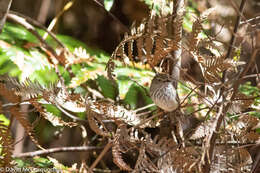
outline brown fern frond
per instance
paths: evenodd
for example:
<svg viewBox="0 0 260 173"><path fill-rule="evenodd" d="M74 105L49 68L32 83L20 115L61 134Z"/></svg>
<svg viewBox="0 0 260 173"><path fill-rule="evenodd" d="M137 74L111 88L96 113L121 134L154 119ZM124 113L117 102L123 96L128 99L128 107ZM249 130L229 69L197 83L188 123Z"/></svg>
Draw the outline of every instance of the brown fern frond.
<svg viewBox="0 0 260 173"><path fill-rule="evenodd" d="M197 52L196 49L197 51L197 46L199 42L198 36L200 32L201 32L203 28L202 26L202 22L200 18L199 18L193 23L192 27L192 31L188 39L188 46L190 51L193 52Z"/></svg>
<svg viewBox="0 0 260 173"><path fill-rule="evenodd" d="M240 138L240 141L244 143L258 143L256 142L260 141L260 134L254 131L251 131L247 133Z"/></svg>
<svg viewBox="0 0 260 173"><path fill-rule="evenodd" d="M73 94L67 94L61 87L58 92L52 92L44 93L43 98L47 101L53 104L63 108L71 112L85 112L85 99L80 96L81 95Z"/></svg>
<svg viewBox="0 0 260 173"><path fill-rule="evenodd" d="M200 17L196 19L197 20L193 23L192 27L192 31L188 39L188 47L190 51L193 55L198 54L196 55L200 54L198 52L198 47L199 41L200 41L198 37L199 33L201 33L203 29L202 24L212 12L214 9L215 8L211 8L207 10L202 13Z"/></svg>
<svg viewBox="0 0 260 173"><path fill-rule="evenodd" d="M96 134L107 137L111 137L112 135L111 133L106 130L104 124L102 124L103 117L99 114L93 111L92 112L91 105L91 101L88 101L88 103L86 103L86 113L88 121L90 127Z"/></svg>
<svg viewBox="0 0 260 173"><path fill-rule="evenodd" d="M111 58L110 58L107 63L105 71L106 70L107 71L107 75L110 80L115 81L115 74L113 73L115 69L115 63L113 59Z"/></svg>
<svg viewBox="0 0 260 173"><path fill-rule="evenodd" d="M218 57L212 56L214 57L210 57L204 58L200 57L198 61L201 65L203 74L205 78L206 81L211 83L214 82L219 82L221 79L221 73L227 70L231 70L238 66L243 64L243 62L239 62L229 59L225 59L225 57L223 56Z"/></svg>
<svg viewBox="0 0 260 173"><path fill-rule="evenodd" d="M14 95L14 93L10 90L7 89L6 85L5 85L2 83L0 83L0 95L7 99L8 101L12 103L16 103L19 102L20 99L19 96Z"/></svg>
<svg viewBox="0 0 260 173"><path fill-rule="evenodd" d="M140 149L139 148L139 153L138 158L136 162L135 167L133 172L157 172L160 170L157 167L151 160L147 155L145 152L146 151L145 146L144 142L143 144L142 142Z"/></svg>
<svg viewBox="0 0 260 173"><path fill-rule="evenodd" d="M200 124L194 131L190 138L192 140L194 140L202 138L206 136L211 130L213 124L215 120L214 118L211 119L206 121Z"/></svg>
<svg viewBox="0 0 260 173"><path fill-rule="evenodd" d="M23 82L19 82L16 78L10 77L5 77L1 76L0 79L1 82L5 84L8 89L14 91L16 95L22 96L26 98L27 99L31 98L35 98L42 94L45 90L46 92L46 88L44 87L38 82L37 81L33 82L28 78Z"/></svg>
<svg viewBox="0 0 260 173"><path fill-rule="evenodd" d="M127 64L126 58L134 63L136 60L141 61L144 63L148 63L151 67L157 66L169 53L181 47L179 43L181 37L182 17L178 18L175 22L172 22L169 12L168 14L158 13L160 14L151 13L150 18L145 20L137 27L133 25L131 31L130 35L126 34L123 39L120 43L116 48L111 57L112 60L117 59ZM175 31L172 27L176 27Z"/></svg>
<svg viewBox="0 0 260 173"><path fill-rule="evenodd" d="M256 117L251 115L243 115L239 117L240 118L227 126L227 129L238 135L242 135L246 134L252 130L253 130L258 126L260 125L260 121L259 118Z"/></svg>
<svg viewBox="0 0 260 173"><path fill-rule="evenodd" d="M200 157L201 148L194 146L190 146L192 147L185 147L178 150L177 149L173 150L172 150L166 154L160 159L159 160L157 165L161 171L166 171L186 172L198 172L198 167L197 163Z"/></svg>
<svg viewBox="0 0 260 173"><path fill-rule="evenodd" d="M215 148L215 153L216 153L213 160L213 164L211 164L211 170L215 172L215 171L220 172L220 171L223 172L250 172L250 164L252 163L252 159L249 153L246 149L242 148L228 148L228 149L223 146L220 146Z"/></svg>
<svg viewBox="0 0 260 173"><path fill-rule="evenodd" d="M41 149L44 149L39 143L36 137L35 136L34 130L31 123L29 121L26 117L26 114L20 111L19 107L15 106L10 108L10 113L11 111L12 116L14 116L23 127L25 130L27 134L35 145Z"/></svg>
<svg viewBox="0 0 260 173"><path fill-rule="evenodd" d="M132 168L126 163L125 162L122 157L122 153L120 152L122 152L120 142L120 138L121 138L123 137L119 134L121 133L120 130L122 129L118 128L114 139L113 141L112 154L113 158L113 162L122 170L128 171L132 171Z"/></svg>
<svg viewBox="0 0 260 173"><path fill-rule="evenodd" d="M246 108L250 108L250 107L254 102L255 98L253 96L253 98L242 93L237 93L237 94L228 111L228 112L233 113L239 113L243 110L248 109Z"/></svg>
<svg viewBox="0 0 260 173"><path fill-rule="evenodd" d="M104 126L102 128L102 125L99 125L98 122L101 123L102 121L101 117L100 119L96 118L100 115L96 114L92 114L94 113L91 111L90 112L88 108L87 107L86 111L88 122L90 127L96 134L107 137L111 137L112 136L111 133L110 133L103 128Z"/></svg>
<svg viewBox="0 0 260 173"><path fill-rule="evenodd" d="M11 115L17 119L18 121L23 127L28 135L31 139L36 145L38 147L42 149L43 149L38 142L38 141L34 135L34 131L32 126L26 117L26 115L24 113L20 112L20 109L18 105L17 105L10 108ZM9 102L15 103L19 102L19 97L15 95L12 91L6 88L7 86L3 85L5 84L0 83L0 95L1 95L6 98Z"/></svg>
<svg viewBox="0 0 260 173"><path fill-rule="evenodd" d="M0 162L0 166L1 168L10 167L11 165L12 158L13 146L13 140L11 134L10 129L8 129L8 127L4 125L2 121L0 121L0 148L1 146L0 155L1 157Z"/></svg>
<svg viewBox="0 0 260 173"><path fill-rule="evenodd" d="M46 111L47 110L43 108L41 104L36 101L32 100L30 102L37 110L45 119L52 123L53 126L65 126L72 127L77 126L77 123L71 122L66 122L61 119L61 118L56 116L51 113Z"/></svg>
<svg viewBox="0 0 260 173"><path fill-rule="evenodd" d="M95 114L99 114L99 117L103 116L102 117L105 119L111 119L125 122L125 123L133 126L138 125L141 121L139 116L137 116L135 112L130 110L128 110L121 106L112 104L112 103L102 101L99 102L92 102L89 108L90 110L88 111L91 111L95 113Z"/></svg>

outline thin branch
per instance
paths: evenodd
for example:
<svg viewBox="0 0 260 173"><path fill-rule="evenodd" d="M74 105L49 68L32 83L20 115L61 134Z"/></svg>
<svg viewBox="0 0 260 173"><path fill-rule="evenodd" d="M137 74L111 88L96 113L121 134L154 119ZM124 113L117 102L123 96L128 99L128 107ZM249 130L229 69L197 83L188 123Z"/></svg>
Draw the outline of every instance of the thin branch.
<svg viewBox="0 0 260 173"><path fill-rule="evenodd" d="M80 121L87 122L87 120L81 119L71 114L62 108L60 105L56 104L55 104L59 110L65 114L67 116L74 120Z"/></svg>
<svg viewBox="0 0 260 173"><path fill-rule="evenodd" d="M90 167L89 170L89 172L93 172L92 171L96 166L102 158L108 151L112 146L114 144L110 141L111 142L108 142L106 146L105 146L103 150L99 155L98 157Z"/></svg>
<svg viewBox="0 0 260 173"><path fill-rule="evenodd" d="M47 31L49 30L39 22L33 19L18 12L12 11L11 11L8 13L19 16L23 18L33 25L43 30L49 34L62 48L67 49L67 48L51 31Z"/></svg>
<svg viewBox="0 0 260 173"><path fill-rule="evenodd" d="M76 0L72 0L66 3L66 4L61 11L57 12L59 13L54 17L49 25L47 30L49 31L53 30L54 26L55 26L59 19L65 12L71 8ZM46 39L48 35L48 33L45 33L43 37L43 39Z"/></svg>
<svg viewBox="0 0 260 173"><path fill-rule="evenodd" d="M237 17L233 32L232 37L230 41L229 47L228 50L226 57L226 59L229 58L233 50L233 45L235 41L236 37L236 32L237 34L239 23L240 25L241 15L237 15L239 16ZM241 4L240 5L239 11L242 15L243 12L246 0L242 0Z"/></svg>
<svg viewBox="0 0 260 173"><path fill-rule="evenodd" d="M239 80L235 81L235 82L233 86L233 93L230 100L226 106L224 107L222 101L222 105L221 105L217 116L212 129L210 133L206 142L205 150L203 154L204 154L202 158L204 160L201 160L203 164L203 172L210 172L210 164L212 160L214 148L217 137L217 133L219 130L222 122L224 118L225 114L229 109L232 104L232 102L235 98L238 91L238 90L241 80L243 77L247 72L252 65L255 60L257 54L259 50L260 49L255 49L249 61L241 74L240 73ZM223 91L222 94L220 95L223 95Z"/></svg>
<svg viewBox="0 0 260 173"><path fill-rule="evenodd" d="M130 32L130 31L119 19L110 12L106 10L104 6L99 2L96 0L92 0L92 1L105 11L108 15L112 17L117 23L121 25L124 30L124 32Z"/></svg>
<svg viewBox="0 0 260 173"><path fill-rule="evenodd" d="M260 16L256 16L256 17L245 20L240 22L240 25L249 23L257 20L260 19Z"/></svg>
<svg viewBox="0 0 260 173"><path fill-rule="evenodd" d="M102 147L86 146L81 146L77 147L61 147L48 149L44 150L40 150L32 152L22 153L14 154L13 157L16 158L33 157L43 155L55 153L62 152L82 152L92 150L98 150L104 148Z"/></svg>
<svg viewBox="0 0 260 173"><path fill-rule="evenodd" d="M7 14L9 13L9 10L12 3L12 0L5 0L0 1L0 33L1 33L6 21Z"/></svg>
<svg viewBox="0 0 260 173"><path fill-rule="evenodd" d="M32 25L28 23L25 19L14 14L9 14L7 15L8 19L9 19L23 26L37 38L43 45L47 50L51 52L52 55L58 59L60 58L57 58L58 56L56 52L53 48L48 45L48 44L41 36Z"/></svg>
<svg viewBox="0 0 260 173"><path fill-rule="evenodd" d="M23 18L18 16L14 14L9 14L8 13L7 18L23 26L30 32L42 43L43 47L49 51L55 58L60 64L59 59L60 59L58 55L54 49L50 46L48 44L41 36L34 27ZM51 58L52 63L54 64L55 70L60 80L64 90L66 91L65 86L65 81L61 74L59 69L58 68L57 64Z"/></svg>

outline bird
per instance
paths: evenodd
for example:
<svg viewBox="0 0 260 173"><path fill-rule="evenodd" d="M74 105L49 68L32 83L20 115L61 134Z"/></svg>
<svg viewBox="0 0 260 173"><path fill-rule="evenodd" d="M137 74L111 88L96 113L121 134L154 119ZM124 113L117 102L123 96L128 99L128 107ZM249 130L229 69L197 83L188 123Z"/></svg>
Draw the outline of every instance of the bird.
<svg viewBox="0 0 260 173"><path fill-rule="evenodd" d="M169 112L173 111L178 108L179 104L179 100L178 95L176 90L177 82L173 78L168 75L170 74L162 73L157 73L152 80L150 87L149 93L153 102L160 108L167 112Z"/></svg>

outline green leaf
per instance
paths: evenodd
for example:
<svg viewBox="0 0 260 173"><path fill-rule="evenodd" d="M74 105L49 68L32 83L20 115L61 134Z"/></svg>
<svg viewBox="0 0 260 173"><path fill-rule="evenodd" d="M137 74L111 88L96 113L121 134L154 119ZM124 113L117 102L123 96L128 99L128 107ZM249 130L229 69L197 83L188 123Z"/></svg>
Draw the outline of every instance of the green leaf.
<svg viewBox="0 0 260 173"><path fill-rule="evenodd" d="M49 104L47 104L43 106L46 108L46 111L51 113L59 117L61 116L61 111L53 105Z"/></svg>
<svg viewBox="0 0 260 173"><path fill-rule="evenodd" d="M18 168L22 168L26 167L30 165L30 162L28 160L24 160L17 158L14 159L16 165Z"/></svg>
<svg viewBox="0 0 260 173"><path fill-rule="evenodd" d="M53 163L50 161L48 161L50 160L42 157L34 157L33 160L36 165L43 168L47 168L53 166Z"/></svg>
<svg viewBox="0 0 260 173"><path fill-rule="evenodd" d="M0 35L0 40L4 40L6 41L14 44L17 43L21 44L22 43L25 41L31 42L34 43L38 43L38 41L36 37L23 27L19 25L10 23L7 22L4 27L3 30L3 31Z"/></svg>
<svg viewBox="0 0 260 173"><path fill-rule="evenodd" d="M62 43L66 45L71 52L73 52L75 48L82 47L86 49L87 49L87 50L89 54L89 51L84 43L69 36L63 35L57 35L57 37Z"/></svg>
<svg viewBox="0 0 260 173"><path fill-rule="evenodd" d="M98 76L98 78L96 80L98 84L101 89L101 91L104 96L104 97L113 99L114 100L115 100L119 93L118 85L117 84L115 85L114 83L103 76Z"/></svg>
<svg viewBox="0 0 260 173"><path fill-rule="evenodd" d="M111 8L114 2L114 0L104 0L104 5L106 10L109 11Z"/></svg>
<svg viewBox="0 0 260 173"><path fill-rule="evenodd" d="M0 114L0 121L4 122L3 123L3 125L8 126L10 122L11 121L7 118L6 118L4 114Z"/></svg>
<svg viewBox="0 0 260 173"><path fill-rule="evenodd" d="M138 85L134 83L130 86L130 87L125 97L124 101L125 103L130 105L131 107L131 109L135 109L139 107L140 107L153 103L151 99L148 95L148 91Z"/></svg>

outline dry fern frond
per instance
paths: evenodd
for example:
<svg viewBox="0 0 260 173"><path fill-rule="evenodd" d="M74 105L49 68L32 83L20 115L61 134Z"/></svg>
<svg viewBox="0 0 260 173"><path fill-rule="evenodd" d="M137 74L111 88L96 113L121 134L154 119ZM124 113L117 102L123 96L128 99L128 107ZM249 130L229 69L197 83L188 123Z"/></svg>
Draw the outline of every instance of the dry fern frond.
<svg viewBox="0 0 260 173"><path fill-rule="evenodd" d="M238 120L235 121L227 126L227 129L233 131L231 132L235 132L237 134L246 133L252 130L254 130L257 125L259 125L260 121L259 118L256 117L251 115L243 115L241 116L240 116Z"/></svg>
<svg viewBox="0 0 260 173"><path fill-rule="evenodd" d="M215 148L215 156L213 160L213 164L211 164L211 170L216 172L250 172L250 164L253 162L249 153L246 149L241 148L235 149L237 148L228 148L228 149L224 146L219 146Z"/></svg>
<svg viewBox="0 0 260 173"><path fill-rule="evenodd" d="M104 126L104 124L102 127L102 123L101 125L103 119L100 115L90 110L92 109L88 106L86 107L86 111L88 122L90 127L96 134L106 137L110 137L113 135L107 131ZM101 124L100 126L98 123L98 122Z"/></svg>
<svg viewBox="0 0 260 173"><path fill-rule="evenodd" d="M168 152L169 149L172 148L176 147L177 145L174 141L173 139L168 138L164 137L160 139L159 140L159 136L155 136L155 138L154 139L148 138L146 136L146 148L153 152L157 152L160 155L165 154L163 153Z"/></svg>
<svg viewBox="0 0 260 173"><path fill-rule="evenodd" d="M24 97L27 99L34 98L38 97L38 96L43 94L46 90L41 84L36 81L37 82L32 82L28 77L24 82L20 82L15 78L9 77L5 77L1 76L0 79L1 82L5 84L6 87L10 90L14 91L16 95L19 95Z"/></svg>
<svg viewBox="0 0 260 173"><path fill-rule="evenodd" d="M147 155L145 152L146 151L145 146L144 142L143 144L142 142L140 149L139 148L139 153L138 158L136 162L135 168L133 172L144 172L142 171L151 172L157 172L159 171L157 167L156 166Z"/></svg>
<svg viewBox="0 0 260 173"><path fill-rule="evenodd" d="M10 108L11 115L17 119L18 121L23 127L28 135L31 139L36 145L38 147L42 149L42 148L38 142L38 141L34 135L34 131L32 126L26 117L26 115L24 113L20 112L20 109L18 105L17 105ZM4 84L0 83L0 95L4 96L9 102L14 103L18 102L19 101L19 97L13 94L15 93L10 90L8 90Z"/></svg>
<svg viewBox="0 0 260 173"><path fill-rule="evenodd" d="M158 14L151 12L150 18L143 21L137 28L134 24L131 28L131 32L129 36L129 34L125 34L124 38L116 48L111 57L112 60L117 59L127 64L129 60L133 62L140 61L144 63L148 63L152 67L159 65L162 60L171 52L181 47L180 43L181 37L182 20L182 16L179 17L173 22L171 14L163 14L162 12ZM108 76L112 76L113 68L111 68L111 59L107 65ZM128 59L128 61L125 60Z"/></svg>
<svg viewBox="0 0 260 173"><path fill-rule="evenodd" d="M212 130L212 126L215 120L214 117L213 119L206 121L200 124L194 131L190 138L192 140L194 140L199 139L204 137Z"/></svg>
<svg viewBox="0 0 260 173"><path fill-rule="evenodd" d="M254 131L251 131L247 133L239 139L241 140L239 141L246 143L258 143L256 142L260 141L260 134Z"/></svg>
<svg viewBox="0 0 260 173"><path fill-rule="evenodd" d="M206 81L210 83L219 82L221 81L221 73L227 70L230 70L238 66L243 64L242 62L238 62L230 59L225 59L225 57L223 56L218 57L212 56L214 57L210 57L204 58L200 57L198 61L201 65L203 74L205 78Z"/></svg>
<svg viewBox="0 0 260 173"><path fill-rule="evenodd" d="M61 87L57 93L56 91L56 94L52 92L50 92L49 97L47 97L43 96L43 97L46 101L50 102L55 105L57 105L71 112L77 112L75 113L81 112L85 112L85 99L80 96L75 94L71 94L67 95L67 94Z"/></svg>
<svg viewBox="0 0 260 173"><path fill-rule="evenodd" d="M251 115L243 115L239 117L239 119L229 124L226 128L230 133L231 134L233 134L238 140L239 141L243 143L253 143L257 142L260 138L260 135L256 132L253 130L260 124L260 120L256 117Z"/></svg>
<svg viewBox="0 0 260 173"><path fill-rule="evenodd" d="M0 95L7 99L8 101L12 103L16 103L19 102L20 98L18 96L14 95L15 94L11 91L7 89L6 85L5 85L2 83L0 83Z"/></svg>
<svg viewBox="0 0 260 173"><path fill-rule="evenodd" d="M232 104L229 109L228 112L233 113L241 113L241 111L247 109L251 107L251 106L254 102L255 98L253 96L253 98L242 93L237 93L235 99L234 97L234 102L233 100Z"/></svg>
<svg viewBox="0 0 260 173"><path fill-rule="evenodd" d="M196 20L193 24L192 27L192 32L191 32L187 41L188 48L189 50L192 54L193 55L199 55L198 49L198 45L200 41L198 37L199 33L201 33L203 29L202 24L208 17L212 12L214 9L215 8L210 8L202 13ZM194 57L196 60L196 56Z"/></svg>
<svg viewBox="0 0 260 173"><path fill-rule="evenodd" d="M104 102L91 102L91 105L89 105L89 111L93 112L93 114L98 114L99 117L103 117L105 119L111 119L125 122L125 123L133 126L138 125L141 121L139 116L137 116L135 112L130 110L128 110L121 106L106 102L102 101Z"/></svg>
<svg viewBox="0 0 260 173"><path fill-rule="evenodd" d="M0 121L0 144L1 150L0 155L1 157L0 162L0 166L3 167L10 167L12 159L13 145L13 140L11 136L11 133L7 126L4 125L2 121Z"/></svg>
<svg viewBox="0 0 260 173"><path fill-rule="evenodd" d="M160 172L174 172L178 173L185 172L185 173L192 172L198 172L198 167L197 163L200 157L200 154L201 150L199 147L191 146L192 147L187 147L179 149L171 150L161 158L159 159L157 164L159 169L160 169Z"/></svg>
<svg viewBox="0 0 260 173"><path fill-rule="evenodd" d="M11 111L12 116L14 116L23 127L25 130L27 134L31 139L34 143L35 145L41 149L43 149L43 148L39 143L36 137L35 136L34 130L31 123L30 123L26 117L26 114L25 114L21 112L20 111L19 107L15 106L10 108L10 113Z"/></svg>
<svg viewBox="0 0 260 173"><path fill-rule="evenodd" d="M120 131L123 130L119 127L116 132L115 137L113 141L112 154L113 158L113 162L122 170L128 171L132 171L132 168L123 160L121 152L122 152L121 148L121 144L120 141L122 141L121 137L125 137L126 136L122 136L122 132Z"/></svg>
<svg viewBox="0 0 260 173"><path fill-rule="evenodd" d="M71 122L66 122L61 119L61 118L56 116L51 113L46 111L41 105L41 104L36 101L33 100L29 102L37 109L37 110L45 119L52 123L53 126L65 126L72 127L77 126L77 123Z"/></svg>

